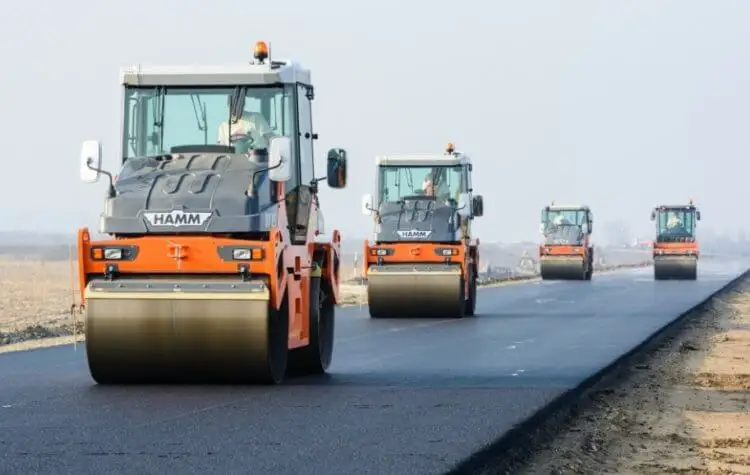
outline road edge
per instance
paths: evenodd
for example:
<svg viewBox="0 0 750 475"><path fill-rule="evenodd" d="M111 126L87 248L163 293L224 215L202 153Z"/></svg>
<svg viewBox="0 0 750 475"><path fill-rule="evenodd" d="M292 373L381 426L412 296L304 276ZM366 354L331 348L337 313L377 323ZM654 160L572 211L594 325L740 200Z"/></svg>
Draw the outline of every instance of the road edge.
<svg viewBox="0 0 750 475"><path fill-rule="evenodd" d="M643 356L657 348L668 338L680 330L690 317L707 309L713 300L736 287L744 280L750 277L750 267L737 275L697 304L680 314L650 335L640 343L597 372L587 378L575 387L568 390L511 429L496 440L457 464L443 475L460 475L488 473L510 474L523 467L537 449L546 444L552 442L561 430L565 428L569 419L592 402L587 396L596 391L596 387L605 383L616 380Z"/></svg>

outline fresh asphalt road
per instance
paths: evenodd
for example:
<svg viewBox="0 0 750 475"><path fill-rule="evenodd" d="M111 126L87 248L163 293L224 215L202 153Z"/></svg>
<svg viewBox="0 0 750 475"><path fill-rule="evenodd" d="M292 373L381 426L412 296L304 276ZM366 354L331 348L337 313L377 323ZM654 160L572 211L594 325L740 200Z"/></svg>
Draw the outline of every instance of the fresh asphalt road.
<svg viewBox="0 0 750 475"><path fill-rule="evenodd" d="M89 378L83 346L66 346L0 355L0 473L108 473L337 474L415 474L442 473L499 436L565 390L573 387L750 267L748 263L703 260L697 281L653 281L651 268L595 275L591 282L550 282L517 284L479 291L476 317L458 320L369 320L365 308L342 308L337 311L337 341L329 377L290 380L278 387L98 387Z"/></svg>

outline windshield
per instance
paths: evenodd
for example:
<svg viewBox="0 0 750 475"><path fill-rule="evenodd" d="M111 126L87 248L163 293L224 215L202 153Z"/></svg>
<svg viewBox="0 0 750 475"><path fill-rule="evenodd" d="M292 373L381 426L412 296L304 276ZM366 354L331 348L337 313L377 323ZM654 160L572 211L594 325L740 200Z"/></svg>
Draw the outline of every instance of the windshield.
<svg viewBox="0 0 750 475"><path fill-rule="evenodd" d="M283 135L293 138L292 90L281 87L218 87L204 88L182 87L125 87L123 159L138 156L150 156L169 153L172 147L190 145L233 145L238 152L267 148L269 137Z"/></svg>
<svg viewBox="0 0 750 475"><path fill-rule="evenodd" d="M663 240L667 240L678 237L693 237L695 229L695 211L690 209L678 208L669 208L657 211L656 230L658 239Z"/></svg>
<svg viewBox="0 0 750 475"><path fill-rule="evenodd" d="M465 191L465 186L463 182L462 165L440 166L436 167L426 166L381 166L379 184L379 204L399 201L405 197L430 195L442 200L452 199L458 201L459 194Z"/></svg>
<svg viewBox="0 0 750 475"><path fill-rule="evenodd" d="M546 229L549 229L558 226L573 226L582 227L587 221L586 210L544 210L542 219Z"/></svg>
<svg viewBox="0 0 750 475"><path fill-rule="evenodd" d="M584 231L588 232L587 217L587 210L548 210L544 209L542 213L542 222L544 226L545 244L579 244L583 242L584 235Z"/></svg>

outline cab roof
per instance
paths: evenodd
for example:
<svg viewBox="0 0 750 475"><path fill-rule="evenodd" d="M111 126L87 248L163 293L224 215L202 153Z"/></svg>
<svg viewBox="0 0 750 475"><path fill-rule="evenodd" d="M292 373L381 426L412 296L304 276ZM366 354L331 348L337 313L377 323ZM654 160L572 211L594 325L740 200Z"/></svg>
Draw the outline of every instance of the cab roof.
<svg viewBox="0 0 750 475"><path fill-rule="evenodd" d="M553 205L547 205L544 209L561 211L568 210L585 210L590 211L590 207L587 205L573 205L575 204L567 205L559 205L555 204Z"/></svg>
<svg viewBox="0 0 750 475"><path fill-rule="evenodd" d="M655 207L655 210L661 210L688 209L697 209L695 205L693 204L679 204L677 205L659 205Z"/></svg>
<svg viewBox="0 0 750 475"><path fill-rule="evenodd" d="M451 154L405 154L376 156L376 165L393 166L449 166L471 164L471 160L469 156L459 152L455 152Z"/></svg>
<svg viewBox="0 0 750 475"><path fill-rule="evenodd" d="M291 60L268 60L262 63L254 63L250 62L231 65L170 66L164 65L158 66L134 65L122 68L120 74L121 84L128 86L193 86L197 87L206 86L234 86L238 85L255 86L289 84L301 83L307 85L311 85L311 76L310 71L304 68L298 63Z"/></svg>

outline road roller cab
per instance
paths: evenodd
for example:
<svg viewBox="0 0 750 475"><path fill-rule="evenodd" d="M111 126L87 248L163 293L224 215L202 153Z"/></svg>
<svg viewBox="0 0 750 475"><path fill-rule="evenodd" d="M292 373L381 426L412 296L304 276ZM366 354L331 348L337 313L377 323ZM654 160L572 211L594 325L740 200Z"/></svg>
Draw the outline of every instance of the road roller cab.
<svg viewBox="0 0 750 475"><path fill-rule="evenodd" d="M93 379L99 383L208 381L276 384L288 373L325 373L333 354L334 310L339 294L339 231L325 241L317 184L324 179L334 189L346 185L346 152L332 148L327 155L327 171L314 170L311 102L314 96L309 70L294 62L270 58L267 43L256 43L255 60L230 66L135 67L122 70L121 144L118 154L121 163L116 176L102 169L100 143L94 140L83 142L80 167L82 181L93 184L104 174L109 182L99 231L111 238L93 241L87 227L78 231L78 259L81 298L85 312L88 365Z"/></svg>
<svg viewBox="0 0 750 475"><path fill-rule="evenodd" d="M376 158L376 198L369 194L363 196L362 209L365 215L374 216L375 226L374 244L367 239L364 244L364 274L367 280L370 316L374 318L395 317L461 317L474 314L478 271L479 241L472 238L471 228L472 220L483 215L483 196L473 194L471 179L472 165L469 155L456 151L450 143L444 154L380 156Z"/></svg>
<svg viewBox="0 0 750 475"><path fill-rule="evenodd" d="M553 204L542 208L540 230L543 236L543 242L539 247L540 271L543 280L591 280L593 274L594 258L594 250L590 240L593 229L593 215L589 207L584 205L557 205Z"/></svg>
<svg viewBox="0 0 750 475"><path fill-rule="evenodd" d="M658 280L676 279L681 280L695 280L697 276L697 264L700 252L696 237L696 227L701 215L691 199L687 205L661 205L653 208L650 219L656 223L656 237L653 243L654 277Z"/></svg>

